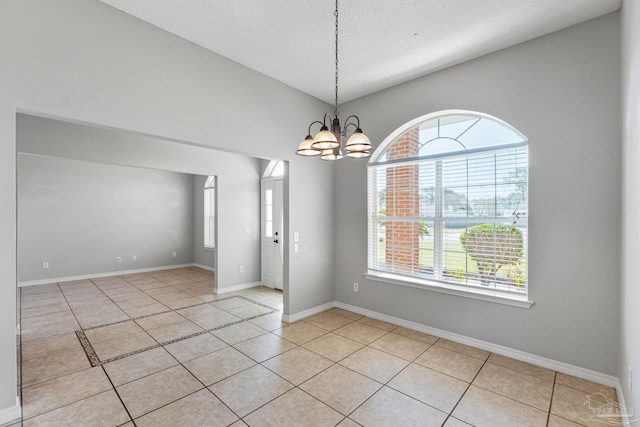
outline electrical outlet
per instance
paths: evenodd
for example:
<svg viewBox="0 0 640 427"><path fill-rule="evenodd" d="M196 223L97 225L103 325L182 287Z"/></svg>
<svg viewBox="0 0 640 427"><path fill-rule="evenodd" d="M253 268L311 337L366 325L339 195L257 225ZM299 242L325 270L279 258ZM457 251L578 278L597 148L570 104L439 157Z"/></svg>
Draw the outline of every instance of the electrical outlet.
<svg viewBox="0 0 640 427"><path fill-rule="evenodd" d="M244 273L244 268L243 266L239 266L239 273Z"/></svg>
<svg viewBox="0 0 640 427"><path fill-rule="evenodd" d="M42 269L48 269L49 267L49 263L48 261L44 261L43 263L42 261Z"/></svg>
<svg viewBox="0 0 640 427"><path fill-rule="evenodd" d="M121 256L117 256L116 258L116 262L120 262L122 261L122 257Z"/></svg>
<svg viewBox="0 0 640 427"><path fill-rule="evenodd" d="M628 366L628 391L631 392L632 390L632 370L631 366Z"/></svg>
<svg viewBox="0 0 640 427"><path fill-rule="evenodd" d="M132 258L133 261L136 261L137 260L137 256L135 255L133 255Z"/></svg>
<svg viewBox="0 0 640 427"><path fill-rule="evenodd" d="M353 290L354 292L358 292L359 290L359 284L355 282L353 284Z"/></svg>
<svg viewBox="0 0 640 427"><path fill-rule="evenodd" d="M177 256L177 252L174 251L172 254L172 257L176 257Z"/></svg>

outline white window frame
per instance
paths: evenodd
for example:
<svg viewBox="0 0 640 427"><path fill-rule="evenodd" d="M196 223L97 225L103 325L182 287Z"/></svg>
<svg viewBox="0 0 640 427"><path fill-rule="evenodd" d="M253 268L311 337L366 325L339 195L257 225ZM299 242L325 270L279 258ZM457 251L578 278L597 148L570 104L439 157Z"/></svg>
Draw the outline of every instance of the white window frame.
<svg viewBox="0 0 640 427"><path fill-rule="evenodd" d="M403 125L386 138L375 151L368 164L368 196L369 202L368 223L368 269L364 276L371 280L433 291L519 307L528 308L532 306L534 302L528 300L528 284L525 292L503 292L498 289L467 285L463 286L443 280L439 274L442 270L442 254L434 256L434 276L430 278L424 277L418 274L406 274L380 269L377 250L379 211L378 203L377 174L381 167L395 163L404 165L425 162L431 162L437 165L443 162L437 158L448 159L456 156L465 158L479 153L489 153L521 146L527 147L529 140L512 127L496 118L485 114L470 111L454 110L448 110L422 116ZM387 161L383 156L398 137L404 134L409 130L427 121L450 115L470 115L488 119L505 126L523 138L519 144L496 146L479 149L462 150L439 155L418 157L408 159ZM443 196L436 198L437 212L434 217L411 218L417 221L433 221L434 227L434 246L438 253L437 242L438 234L442 243L442 228L446 219L442 214L441 204ZM487 223L504 223L504 218L483 218L478 222ZM527 250L527 242L525 242L525 254Z"/></svg>
<svg viewBox="0 0 640 427"><path fill-rule="evenodd" d="M216 181L215 176L209 176L204 184L203 193L203 198L204 206L203 213L204 219L203 223L204 227L203 234L203 247L210 250L215 248L215 228L216 194Z"/></svg>
<svg viewBox="0 0 640 427"><path fill-rule="evenodd" d="M275 207L273 204L274 193L272 188L265 189L262 195L264 203L263 204L263 223L262 225L264 237L269 238L273 237ZM263 173L263 179L276 179L284 176L286 172L284 160L271 160L266 167Z"/></svg>
<svg viewBox="0 0 640 427"><path fill-rule="evenodd" d="M271 160L266 167L263 174L263 178L274 178L284 176L285 172L285 163L281 160Z"/></svg>

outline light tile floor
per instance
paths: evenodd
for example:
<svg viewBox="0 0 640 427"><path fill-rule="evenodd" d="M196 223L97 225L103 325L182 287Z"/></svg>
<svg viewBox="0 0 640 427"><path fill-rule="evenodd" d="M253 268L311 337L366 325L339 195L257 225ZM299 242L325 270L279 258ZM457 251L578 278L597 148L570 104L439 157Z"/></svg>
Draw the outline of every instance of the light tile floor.
<svg viewBox="0 0 640 427"><path fill-rule="evenodd" d="M595 407L616 405L616 390L604 386L336 308L292 324L281 323L282 293L261 287L221 295L212 295L213 274L194 267L165 271L21 288L21 388L24 426L337 426L519 426L604 426L603 419L593 418Z"/></svg>

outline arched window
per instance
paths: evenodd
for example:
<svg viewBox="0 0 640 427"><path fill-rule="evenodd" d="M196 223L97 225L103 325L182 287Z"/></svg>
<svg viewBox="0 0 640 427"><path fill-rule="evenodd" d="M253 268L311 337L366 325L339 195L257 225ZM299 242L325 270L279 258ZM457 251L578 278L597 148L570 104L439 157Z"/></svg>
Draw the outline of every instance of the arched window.
<svg viewBox="0 0 640 427"><path fill-rule="evenodd" d="M284 163L285 162L281 161L271 160L267 166L263 174L263 178L276 177L284 176Z"/></svg>
<svg viewBox="0 0 640 427"><path fill-rule="evenodd" d="M215 246L215 176L209 176L204 185L204 248L214 248Z"/></svg>
<svg viewBox="0 0 640 427"><path fill-rule="evenodd" d="M504 122L485 114L463 111L446 111L421 117L406 124L389 136L374 153L368 165L368 262L369 274L391 277L417 285L438 286L461 290L489 290L494 294L527 295L528 153L528 139Z"/></svg>

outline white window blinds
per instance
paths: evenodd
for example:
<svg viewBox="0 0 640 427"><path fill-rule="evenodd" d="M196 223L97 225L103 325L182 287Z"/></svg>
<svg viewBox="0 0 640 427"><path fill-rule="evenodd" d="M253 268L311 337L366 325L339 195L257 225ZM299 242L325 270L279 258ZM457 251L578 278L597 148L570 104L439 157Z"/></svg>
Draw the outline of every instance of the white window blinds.
<svg viewBox="0 0 640 427"><path fill-rule="evenodd" d="M369 225L368 256L369 270L459 286L490 288L495 292L527 293L528 161L527 140L521 142L419 156L422 151L416 152L416 156L389 160L389 156L379 156L379 161L370 164L368 170L369 193L368 197ZM398 145L391 144L389 148L398 151Z"/></svg>

